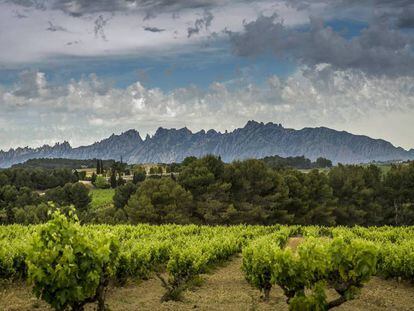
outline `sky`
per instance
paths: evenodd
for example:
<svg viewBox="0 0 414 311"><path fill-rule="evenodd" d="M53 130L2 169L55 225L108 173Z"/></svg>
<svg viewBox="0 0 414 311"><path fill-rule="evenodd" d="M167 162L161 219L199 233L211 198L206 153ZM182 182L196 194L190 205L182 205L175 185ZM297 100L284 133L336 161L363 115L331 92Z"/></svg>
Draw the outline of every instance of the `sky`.
<svg viewBox="0 0 414 311"><path fill-rule="evenodd" d="M28 146L34 147L68 140L72 146L86 145L132 128L137 129L143 137L153 134L158 127L173 128L187 127L194 132L202 129L231 130L245 125L248 120L279 123L288 128L318 127L322 126L383 139L407 149L414 148L414 0L402 0L170 0L0 0L0 149Z"/></svg>

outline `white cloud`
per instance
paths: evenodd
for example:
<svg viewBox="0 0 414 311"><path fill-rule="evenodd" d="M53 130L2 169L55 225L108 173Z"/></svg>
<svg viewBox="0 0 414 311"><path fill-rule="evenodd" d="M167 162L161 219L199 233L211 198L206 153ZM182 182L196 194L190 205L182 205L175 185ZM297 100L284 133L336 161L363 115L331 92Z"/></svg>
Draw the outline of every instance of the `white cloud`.
<svg viewBox="0 0 414 311"><path fill-rule="evenodd" d="M201 43L209 40L213 37L226 37L222 32L225 28L234 31L241 31L243 21L253 21L261 13L271 13L277 10L282 14L287 25L295 25L306 23L311 12L305 13L281 3L266 0L252 3L243 1L237 2L226 2L222 5L215 4L207 11L203 8L191 7L181 10L178 18L169 11L159 13L153 18L145 20L146 10L123 10L113 13L109 10L97 10L99 6L89 11L87 2L85 12L81 16L68 14L71 10L47 6L37 9L30 6L26 8L9 2L0 2L0 46L5 48L0 48L0 64L7 67L19 64L48 61L52 58L73 56L78 57L89 57L127 55L164 55L170 53L188 52L190 48L197 49L204 49ZM194 28L204 17L207 23ZM18 18L15 12L24 13L25 18ZM164 31L146 31L149 29L161 29ZM189 37L189 29L193 29L191 33Z"/></svg>
<svg viewBox="0 0 414 311"><path fill-rule="evenodd" d="M35 145L68 139L74 145L87 144L102 138L112 133L134 128L138 129L142 135L154 132L158 126L169 127L178 127L187 126L193 130L214 128L223 131L242 126L250 119L267 122L271 121L297 128L308 126L325 126L370 135L376 138L385 138L398 145L413 147L411 137L401 134L405 131L414 131L414 77L387 78L369 76L359 71L351 70L342 71L334 70L328 65L322 65L315 69L301 68L293 75L285 79L270 77L266 85L240 84L237 80L230 83L213 83L207 91L194 86L175 89L169 92L164 92L157 88L147 88L137 82L124 89L110 87L93 75L87 78L70 82L67 86L55 87L49 86L42 73L32 73L30 80L23 74L21 78L23 81L8 89L4 88L0 90L0 121L7 120L7 125L0 128L0 149L18 145Z"/></svg>

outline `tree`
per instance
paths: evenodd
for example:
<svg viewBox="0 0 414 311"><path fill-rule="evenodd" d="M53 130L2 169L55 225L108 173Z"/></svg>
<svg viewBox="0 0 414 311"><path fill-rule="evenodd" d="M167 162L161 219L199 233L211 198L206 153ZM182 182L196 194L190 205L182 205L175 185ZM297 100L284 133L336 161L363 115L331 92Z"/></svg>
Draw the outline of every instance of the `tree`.
<svg viewBox="0 0 414 311"><path fill-rule="evenodd" d="M124 208L131 196L132 195L136 192L137 188L137 186L130 182L128 182L124 185L118 186L115 191L115 193L113 199L114 204L116 208L120 209Z"/></svg>
<svg viewBox="0 0 414 311"><path fill-rule="evenodd" d="M27 255L28 272L29 278L33 284L33 290L37 297L41 298L51 305L55 310L64 310L69 307L75 311L83 311L86 303L98 302L98 310L105 310L105 289L109 282L110 277L115 274L115 269L119 254L118 242L101 234L97 236L86 235L80 226L75 215L70 212L69 219L57 210L53 215L52 220L42 227L35 236Z"/></svg>
<svg viewBox="0 0 414 311"><path fill-rule="evenodd" d="M77 172L77 177L78 175L79 180L86 180L86 172L84 171L79 171L81 172Z"/></svg>
<svg viewBox="0 0 414 311"><path fill-rule="evenodd" d="M387 223L395 225L410 225L414 224L414 162L409 163L411 164L405 165L392 166L390 171L387 174L384 181L384 191L382 194L386 205L390 207L386 216Z"/></svg>
<svg viewBox="0 0 414 311"><path fill-rule="evenodd" d="M0 188L8 184L9 184L9 182L8 178L6 174L2 172L0 172Z"/></svg>
<svg viewBox="0 0 414 311"><path fill-rule="evenodd" d="M100 174L104 174L105 170L103 160L100 160Z"/></svg>
<svg viewBox="0 0 414 311"><path fill-rule="evenodd" d="M84 184L80 183L74 183L65 191L68 191L68 195L67 193L69 199L67 203L72 204L76 207L77 210L84 211L91 201L91 197L89 195L89 190ZM65 190L66 185L63 189Z"/></svg>
<svg viewBox="0 0 414 311"><path fill-rule="evenodd" d="M127 165L126 163L118 162L114 162L112 165L111 169L113 172L114 170L116 174L121 174L125 172Z"/></svg>
<svg viewBox="0 0 414 311"><path fill-rule="evenodd" d="M209 185L210 185L216 182L214 172L210 171L208 167L200 160L195 160L184 166L179 176L178 181L186 190L188 190L196 197L206 192Z"/></svg>
<svg viewBox="0 0 414 311"><path fill-rule="evenodd" d="M116 173L115 169L112 169L111 172L110 179L109 183L110 183L111 188L116 188L117 186L117 180Z"/></svg>
<svg viewBox="0 0 414 311"><path fill-rule="evenodd" d="M161 224L164 223L188 223L191 212L190 211L192 200L191 193L182 188L179 184L168 178L163 178L159 179L148 179L141 183L136 193L131 196L125 209L130 222L134 224L142 222L147 223Z"/></svg>
<svg viewBox="0 0 414 311"><path fill-rule="evenodd" d="M334 212L336 219L336 223L342 225L363 224L365 215L359 195L364 185L363 174L362 169L356 166L345 166L341 164L329 171L329 182L333 190L334 196L338 198L338 205Z"/></svg>
<svg viewBox="0 0 414 311"><path fill-rule="evenodd" d="M275 171L266 166L262 161L253 159L244 161L235 161L230 165L225 167L223 180L231 185L230 194L234 206L238 212L237 222L246 223L272 223L276 222L283 223L290 222L291 216L284 207L283 203L287 194L287 189L280 175Z"/></svg>
<svg viewBox="0 0 414 311"><path fill-rule="evenodd" d="M87 207L91 201L91 197L89 195L89 190L84 184L80 183L75 183L73 184L69 183L62 187L58 187L53 189L47 190L45 196L47 201L52 201L60 205L74 205L76 209L82 212L86 210L86 206Z"/></svg>
<svg viewBox="0 0 414 311"><path fill-rule="evenodd" d="M5 223L12 223L14 219L13 218L13 212L12 210L14 206L15 201L17 200L18 195L18 191L15 186L9 185L7 185L1 188L0 189L0 207L2 211L2 222Z"/></svg>
<svg viewBox="0 0 414 311"><path fill-rule="evenodd" d="M345 166L340 164L330 170L328 175L329 183L333 190L333 194L337 199L337 207L334 212L337 224L346 225L378 224L381 220L378 216L382 213L379 207L379 195L381 192L381 171L375 166L364 167L353 165L347 165Z"/></svg>
<svg viewBox="0 0 414 311"><path fill-rule="evenodd" d="M332 161L328 159L322 157L318 157L315 163L316 168L331 168L332 166Z"/></svg>
<svg viewBox="0 0 414 311"><path fill-rule="evenodd" d="M136 184L137 184L144 181L146 177L146 173L145 170L141 170L134 172L133 177L133 183Z"/></svg>
<svg viewBox="0 0 414 311"><path fill-rule="evenodd" d="M120 173L119 173L117 181L117 186L121 186L125 184L125 181Z"/></svg>
<svg viewBox="0 0 414 311"><path fill-rule="evenodd" d="M303 203L305 204L307 211L302 222L305 224L315 224L329 226L335 224L335 218L333 214L336 205L336 201L333 195L333 191L329 184L328 178L324 173L320 173L317 169L315 169L305 175L305 199Z"/></svg>
<svg viewBox="0 0 414 311"><path fill-rule="evenodd" d="M40 198L38 194L27 187L23 187L18 190L15 186L9 185L0 188L0 222L5 223L13 223L15 220L14 215L15 217L14 208L21 208L27 205L36 205L40 203Z"/></svg>
<svg viewBox="0 0 414 311"><path fill-rule="evenodd" d="M91 181L93 185L95 183L97 178L97 174L94 172L93 172L91 177Z"/></svg>
<svg viewBox="0 0 414 311"><path fill-rule="evenodd" d="M25 225L36 224L43 223L47 221L49 217L48 214L52 208L48 204L42 203L38 205L27 205L23 207L16 207L13 209L14 217L14 222Z"/></svg>
<svg viewBox="0 0 414 311"><path fill-rule="evenodd" d="M96 187L100 189L106 189L110 188L111 185L108 182L105 177L99 175L99 176L96 177L96 180L94 184L95 186Z"/></svg>
<svg viewBox="0 0 414 311"><path fill-rule="evenodd" d="M187 166L193 162L198 160L197 157L193 156L188 156L190 157L187 157L183 160L181 164L183 165L181 166Z"/></svg>

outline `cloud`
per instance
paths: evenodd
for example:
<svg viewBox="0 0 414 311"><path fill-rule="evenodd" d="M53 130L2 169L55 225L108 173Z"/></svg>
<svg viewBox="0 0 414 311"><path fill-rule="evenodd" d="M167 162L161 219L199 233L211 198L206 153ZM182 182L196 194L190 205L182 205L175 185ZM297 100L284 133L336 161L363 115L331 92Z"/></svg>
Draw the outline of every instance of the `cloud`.
<svg viewBox="0 0 414 311"><path fill-rule="evenodd" d="M16 4L28 8L33 8L41 10L53 9L54 10L60 10L65 13L75 17L79 17L86 14L124 12L146 12L146 15L150 17L158 13L172 12L173 13L189 9L205 9L222 6L231 3L236 4L250 1L246 0L53 0L49 1L43 0L8 0L7 2Z"/></svg>
<svg viewBox="0 0 414 311"><path fill-rule="evenodd" d="M18 5L3 4L0 0L0 29L3 29L0 36L0 46L7 46L7 49L0 49L0 66L4 65L8 68L30 63L48 62L52 60L56 62L60 60L64 62L65 58L84 57L88 59L95 57L117 56L122 57L130 55L152 57L183 53L187 53L193 49L197 41L187 39L187 28L198 18L204 18L203 10L194 9L179 13L182 18L174 19L171 14L159 14L150 25L142 21L144 12L139 11L129 14L98 13L74 17L58 10L39 10L27 9L27 18L18 19L13 15ZM244 5L240 11L244 12L231 21L240 28L242 19L247 15L256 16L254 9ZM220 20L211 31L218 32L223 28L226 18L226 12L232 8L227 8L221 14ZM199 41L206 40L210 34L203 31L198 36ZM209 27L209 14L206 14L205 18L206 27ZM66 44L70 42L83 42L81 44ZM66 29L71 31L58 31ZM158 36L153 36L155 31Z"/></svg>
<svg viewBox="0 0 414 311"><path fill-rule="evenodd" d="M165 30L165 29L154 27L152 27L146 26L142 28L146 31L157 33L160 32L164 32Z"/></svg>
<svg viewBox="0 0 414 311"><path fill-rule="evenodd" d="M14 13L14 16L19 19L27 18L27 15L23 14L16 10Z"/></svg>
<svg viewBox="0 0 414 311"><path fill-rule="evenodd" d="M19 81L16 86L15 90L13 91L13 95L17 97L23 97L27 99L39 98L40 96L44 96L48 93L47 88L47 83L45 74L41 72L32 71L28 70L29 71L23 71L19 76Z"/></svg>
<svg viewBox="0 0 414 311"><path fill-rule="evenodd" d="M310 25L308 29L297 29L285 26L283 22L275 14L271 16L260 16L254 21L244 24L244 32L228 32L234 51L239 56L253 56L270 50L277 56L281 58L289 58L301 64L312 66L322 63L329 63L337 69L358 69L370 74L413 75L414 71L414 36L410 34L404 34L395 29L387 22L377 22L362 30L359 35L351 39L347 39L330 27L325 25L321 19L315 18L310 18Z"/></svg>
<svg viewBox="0 0 414 311"><path fill-rule="evenodd" d="M414 4L412 4L411 7L404 10L403 11L398 17L398 19L397 23L399 27L404 28L414 28Z"/></svg>
<svg viewBox="0 0 414 311"><path fill-rule="evenodd" d="M49 27L45 29L48 31L54 32L59 31L65 31L63 32L67 31L67 29L63 27L56 25L55 25L50 21L48 21L49 25Z"/></svg>
<svg viewBox="0 0 414 311"><path fill-rule="evenodd" d="M82 42L77 40L75 41L71 41L66 43L67 47L68 46L76 45L81 43Z"/></svg>
<svg viewBox="0 0 414 311"><path fill-rule="evenodd" d="M96 20L95 19L94 26L94 33L96 38L100 37L102 40L107 41L107 38L105 34L104 29L108 23L108 22L111 18L112 17L106 18L105 18L101 15L100 14Z"/></svg>
<svg viewBox="0 0 414 311"><path fill-rule="evenodd" d="M209 11L204 11L203 15L202 17L195 20L194 25L188 28L187 31L187 37L189 38L193 35L198 34L203 29L208 30L214 18L214 15Z"/></svg>
<svg viewBox="0 0 414 311"><path fill-rule="evenodd" d="M0 85L0 148L19 145L36 145L46 142L69 139L73 145L86 144L112 133L132 128L151 133L159 126L178 127L186 125L195 130L203 128L230 129L241 126L249 119L280 122L292 127L315 126L323 125L382 137L407 147L412 147L412 140L407 133L413 133L412 116L414 112L413 93L414 78L413 37L412 27L413 3L408 0L281 0L277 1L183 0L0 0L0 46L8 46L0 51L0 66L9 70L20 68L44 68L51 75L31 70L24 71L14 85ZM135 58L146 57L155 63L162 58L175 63L182 57L204 52L206 63L218 58L239 59L224 52L228 39L236 56L251 57L271 51L280 59L288 59L297 64L296 73L287 77L270 76L266 84L251 84L250 73L230 81L212 83L209 88L192 86L174 89L174 83L169 84L168 91L146 87L146 71L137 71L139 81L124 88L117 88L107 84L94 75L75 79L66 84L49 79L54 76L53 69L67 66L67 59L81 60L85 66L76 76L94 71L94 67L88 65L97 59L116 61L131 56ZM351 37L334 27L338 21L357 28ZM175 81L182 71L175 71L173 65L164 72ZM18 18L16 12L20 12L26 18ZM150 17L151 23L142 21Z"/></svg>
<svg viewBox="0 0 414 311"><path fill-rule="evenodd" d="M137 81L124 89L112 87L94 75L78 80L72 80L69 84L57 87L49 84L42 72L22 72L21 81L12 87L0 89L0 105L2 109L1 117L8 120L8 125L0 130L1 143L0 148L7 148L13 145L32 145L40 141L51 143L68 139L73 145L86 144L113 133L135 128L143 134L153 133L158 126L171 127L180 127L185 125L194 130L214 128L221 131L230 130L244 125L247 120L271 121L297 128L308 126L325 126L353 131L357 128L359 133L378 137L378 126L386 115L390 121L384 124L383 137L406 147L413 147L411 138L393 130L413 132L414 126L411 119L398 116L414 115L414 77L399 77L395 78L370 76L358 70L338 70L326 64L314 68L303 67L290 77L283 79L276 76L269 77L266 85L245 84L241 81L230 81L226 83L213 82L207 90L192 86L178 88L165 92L157 88L147 88Z"/></svg>

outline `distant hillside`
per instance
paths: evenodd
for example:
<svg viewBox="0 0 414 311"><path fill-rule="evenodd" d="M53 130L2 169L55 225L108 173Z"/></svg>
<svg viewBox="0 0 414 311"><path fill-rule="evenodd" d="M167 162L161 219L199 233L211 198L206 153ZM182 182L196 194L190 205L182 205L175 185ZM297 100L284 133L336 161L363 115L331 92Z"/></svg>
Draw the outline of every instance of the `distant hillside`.
<svg viewBox="0 0 414 311"><path fill-rule="evenodd" d="M133 129L119 135L113 135L106 139L88 146L73 148L66 142L52 146L47 145L37 148L19 148L6 151L0 151L0 167L8 167L14 164L23 162L33 158L112 159L118 160L122 157L127 163L163 163L180 162L187 156L202 156L208 154L220 155L224 161L229 162L237 159L256 158L277 155L284 158L289 157L304 156L313 161L320 157L330 159L334 163L365 163L373 161L405 160L414 159L414 149L408 150L394 146L387 141L349 133L344 131L338 131L323 127L315 128L306 128L299 130L285 128L279 124L249 121L245 126L228 133L222 133L212 130L193 133L186 128L178 129L165 129L161 127L157 130L154 136L142 140L138 132Z"/></svg>

